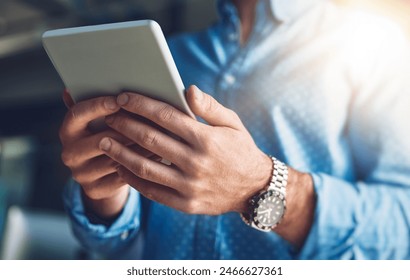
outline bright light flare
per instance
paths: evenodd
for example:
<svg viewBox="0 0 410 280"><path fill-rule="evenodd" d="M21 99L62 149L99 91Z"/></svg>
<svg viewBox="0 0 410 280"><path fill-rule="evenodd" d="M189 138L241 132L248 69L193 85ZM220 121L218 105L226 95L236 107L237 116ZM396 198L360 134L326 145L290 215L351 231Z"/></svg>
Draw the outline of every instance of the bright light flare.
<svg viewBox="0 0 410 280"><path fill-rule="evenodd" d="M349 64L354 66L355 75L362 75L365 73L370 73L373 68L377 66L377 61L400 61L407 57L400 58L408 52L409 40L402 25L390 18L367 11L363 10L356 10L352 12L352 16L342 36L345 41L344 58Z"/></svg>

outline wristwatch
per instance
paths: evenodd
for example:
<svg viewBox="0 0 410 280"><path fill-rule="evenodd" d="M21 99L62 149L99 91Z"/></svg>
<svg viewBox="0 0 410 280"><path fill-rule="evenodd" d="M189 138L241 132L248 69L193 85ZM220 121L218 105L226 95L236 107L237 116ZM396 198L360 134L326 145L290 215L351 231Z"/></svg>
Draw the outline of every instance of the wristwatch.
<svg viewBox="0 0 410 280"><path fill-rule="evenodd" d="M288 169L285 164L274 157L271 157L273 165L272 170L272 175L269 184L262 190L252 197L249 201L249 208L247 213L241 213L242 220L248 225L258 230L268 232L275 228L281 221L286 211L286 188L288 177Z"/></svg>

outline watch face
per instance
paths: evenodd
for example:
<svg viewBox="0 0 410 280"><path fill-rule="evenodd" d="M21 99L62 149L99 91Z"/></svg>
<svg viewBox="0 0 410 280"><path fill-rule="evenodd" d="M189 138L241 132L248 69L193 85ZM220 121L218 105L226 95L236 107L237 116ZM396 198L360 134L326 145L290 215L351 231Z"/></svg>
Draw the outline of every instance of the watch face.
<svg viewBox="0 0 410 280"><path fill-rule="evenodd" d="M270 228L276 225L281 219L283 215L285 210L285 206L284 199L282 195L275 192L269 191L262 195L257 202L258 205L255 210L254 220L258 227L266 228Z"/></svg>

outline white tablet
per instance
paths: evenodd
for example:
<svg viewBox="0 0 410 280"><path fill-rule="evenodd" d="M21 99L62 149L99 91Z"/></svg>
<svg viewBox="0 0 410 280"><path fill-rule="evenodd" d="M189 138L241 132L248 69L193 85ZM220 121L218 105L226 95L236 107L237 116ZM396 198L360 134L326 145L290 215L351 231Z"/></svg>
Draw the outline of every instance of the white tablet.
<svg viewBox="0 0 410 280"><path fill-rule="evenodd" d="M75 102L103 95L116 95L125 91L137 92L168 103L191 116L193 115L187 104L185 97L185 89L161 29L155 21L149 20L136 21L61 29L48 31L43 34L43 45L60 76Z"/></svg>

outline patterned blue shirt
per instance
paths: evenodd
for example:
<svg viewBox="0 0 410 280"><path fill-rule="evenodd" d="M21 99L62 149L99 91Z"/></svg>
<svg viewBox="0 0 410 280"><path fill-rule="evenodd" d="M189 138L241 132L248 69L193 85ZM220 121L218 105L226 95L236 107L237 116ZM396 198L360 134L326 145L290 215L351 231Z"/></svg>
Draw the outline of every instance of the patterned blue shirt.
<svg viewBox="0 0 410 280"><path fill-rule="evenodd" d="M189 215L147 200L132 189L127 203L120 217L109 227L90 223L84 213L79 186L74 182L65 190L65 204L73 223L74 232L86 247L110 258L179 259L410 259L410 48L404 32L389 19L357 11L350 11L325 0L260 0L257 5L255 25L247 44L240 45L240 23L235 7L228 1L218 1L219 21L209 28L199 33L179 35L168 40L170 47L185 85L195 84L204 91L211 94L221 103L237 112L261 150L276 157L298 170L312 174L317 200L313 225L303 247L299 251L275 233L260 232L245 225L236 212L217 216Z"/></svg>

